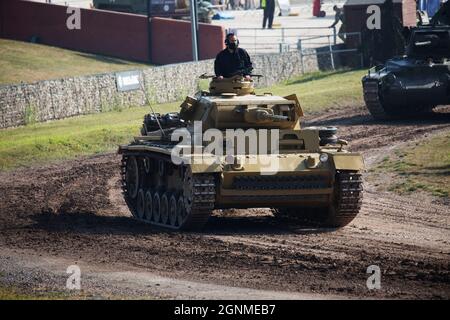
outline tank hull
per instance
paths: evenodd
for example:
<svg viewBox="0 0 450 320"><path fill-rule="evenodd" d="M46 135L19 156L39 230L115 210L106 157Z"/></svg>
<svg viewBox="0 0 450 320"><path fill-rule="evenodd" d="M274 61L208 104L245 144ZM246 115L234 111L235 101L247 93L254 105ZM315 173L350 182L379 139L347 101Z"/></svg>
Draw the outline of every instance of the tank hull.
<svg viewBox="0 0 450 320"><path fill-rule="evenodd" d="M431 110L438 105L445 105L450 104L450 65L435 65L431 66L420 66L406 67L391 71L387 68L365 76L362 80L364 95L364 99L367 107L373 116L378 119L386 119L411 115L417 115Z"/></svg>
<svg viewBox="0 0 450 320"><path fill-rule="evenodd" d="M172 146L146 142L120 147L119 152L123 155L122 166L122 182L124 195L131 212L139 220L174 229L201 229L214 209L267 208L290 212L290 217L300 217L305 209L317 209L317 216L321 210L337 211L333 222L327 226L341 227L351 221L360 210L362 198L362 187L361 172L364 163L360 154L346 152L330 153L327 162L320 162L320 153L313 153L273 155L257 155L243 156L238 164L228 164L225 157L218 158L212 155L195 155L174 161L171 155ZM158 192L160 198L166 193L165 199L176 197L176 203L181 197L185 207L192 206L192 199L199 197L199 202L205 206L190 210L189 222L181 218L170 221L168 213L162 213L167 217L162 219L160 214L157 221L139 208L139 193L146 195L149 191L153 199ZM130 192L130 183L127 177L127 162L131 159L136 159L138 175L137 182L138 186ZM187 171L191 178L202 182L196 187L186 183ZM351 176L353 180L345 179L343 183L342 176ZM190 194L192 188L196 189L198 194ZM175 165L180 160L184 160L183 164Z"/></svg>

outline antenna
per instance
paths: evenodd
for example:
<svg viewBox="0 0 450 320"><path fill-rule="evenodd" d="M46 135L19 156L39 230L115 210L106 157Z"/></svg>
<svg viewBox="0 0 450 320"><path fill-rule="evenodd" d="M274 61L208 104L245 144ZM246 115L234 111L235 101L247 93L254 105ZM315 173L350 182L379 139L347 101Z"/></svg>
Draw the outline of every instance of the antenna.
<svg viewBox="0 0 450 320"><path fill-rule="evenodd" d="M147 103L150 107L152 114L154 115L161 132L162 136L165 136L165 133L161 125L157 115L154 111L152 105L149 100L143 84L141 81L141 88L144 94L145 98L145 99Z"/></svg>

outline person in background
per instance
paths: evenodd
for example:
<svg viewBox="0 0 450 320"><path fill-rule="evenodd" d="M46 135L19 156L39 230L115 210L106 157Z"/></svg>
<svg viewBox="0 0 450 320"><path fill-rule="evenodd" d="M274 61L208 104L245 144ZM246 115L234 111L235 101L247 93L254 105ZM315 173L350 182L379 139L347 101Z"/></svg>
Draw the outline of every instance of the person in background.
<svg viewBox="0 0 450 320"><path fill-rule="evenodd" d="M333 9L335 12L335 19L334 23L330 26L330 28L334 28L339 22L341 22L341 26L338 32L338 35L341 40L345 42L345 33L344 14L344 10L343 8L339 8L336 4L333 8Z"/></svg>
<svg viewBox="0 0 450 320"><path fill-rule="evenodd" d="M264 9L263 24L263 30L266 26L267 21L268 23L268 29L272 29L273 20L274 18L275 4L275 0L262 0L261 3L261 7L262 5Z"/></svg>

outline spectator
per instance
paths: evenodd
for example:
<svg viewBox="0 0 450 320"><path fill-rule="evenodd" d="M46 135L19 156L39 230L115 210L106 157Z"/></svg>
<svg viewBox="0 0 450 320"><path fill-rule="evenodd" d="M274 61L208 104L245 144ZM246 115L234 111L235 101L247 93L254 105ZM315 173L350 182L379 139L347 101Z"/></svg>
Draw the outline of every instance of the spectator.
<svg viewBox="0 0 450 320"><path fill-rule="evenodd" d="M263 30L266 26L267 20L268 22L268 29L272 29L272 26L274 17L275 5L275 0L263 0L261 4L262 5L264 9L263 24Z"/></svg>

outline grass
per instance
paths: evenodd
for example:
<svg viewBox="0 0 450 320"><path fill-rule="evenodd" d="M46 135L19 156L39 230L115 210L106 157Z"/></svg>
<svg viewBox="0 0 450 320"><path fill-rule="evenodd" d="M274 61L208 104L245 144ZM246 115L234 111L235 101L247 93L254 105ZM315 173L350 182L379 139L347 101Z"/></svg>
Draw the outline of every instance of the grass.
<svg viewBox="0 0 450 320"><path fill-rule="evenodd" d="M115 150L119 144L127 143L134 135L138 135L144 115L149 113L149 108L136 107L121 111L116 111L82 116L43 123L36 123L22 127L0 130L0 171L20 167L26 167L54 160L72 159L81 156L92 155ZM156 112L166 112L178 109L179 103L161 104L154 107Z"/></svg>
<svg viewBox="0 0 450 320"><path fill-rule="evenodd" d="M128 109L76 117L43 123L36 123L30 122L27 126L0 130L0 171L10 170L15 168L33 166L56 160L62 160L108 152L116 150L118 144L128 143L134 135L138 135L144 115L150 111L148 107L136 107ZM339 106L354 103L362 103L360 81L363 71L346 71L344 72L335 72L317 73L301 76L274 87L259 89L260 92L272 92L279 95L297 94L303 107L307 113L325 109L331 106ZM166 112L178 110L180 102L154 106L156 112Z"/></svg>
<svg viewBox="0 0 450 320"><path fill-rule="evenodd" d="M36 81L93 74L134 69L149 67L149 65L108 57L63 49L55 47L12 40L0 39L0 84L11 84L23 82L31 83Z"/></svg>
<svg viewBox="0 0 450 320"><path fill-rule="evenodd" d="M306 74L289 80L269 88L270 92L278 95L285 96L295 93L299 99L299 101L305 113L319 112L332 107L338 107L353 105L364 105L361 87L361 78L366 72L362 70L351 71L349 70L337 70L339 71L317 72ZM260 93L267 92L267 87L256 91Z"/></svg>
<svg viewBox="0 0 450 320"><path fill-rule="evenodd" d="M395 151L394 155L386 156L375 168L375 172L382 173L387 171L394 174L397 181L388 186L388 190L400 193L410 193L418 191L424 191L439 197L448 197L450 192L450 133L447 133L432 137L410 146Z"/></svg>

